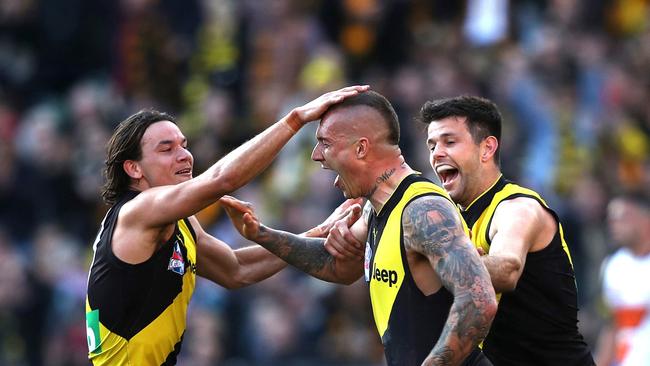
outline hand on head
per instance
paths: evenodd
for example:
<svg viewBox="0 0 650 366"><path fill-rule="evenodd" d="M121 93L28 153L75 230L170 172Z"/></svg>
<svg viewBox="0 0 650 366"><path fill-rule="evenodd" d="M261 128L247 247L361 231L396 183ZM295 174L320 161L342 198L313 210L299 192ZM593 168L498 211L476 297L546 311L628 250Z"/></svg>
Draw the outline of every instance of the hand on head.
<svg viewBox="0 0 650 366"><path fill-rule="evenodd" d="M326 93L306 104L300 107L295 108L294 111L298 119L299 120L294 122L288 120L289 126L296 131L303 125L309 122L317 120L333 105L341 102L346 98L347 98L369 90L369 85L358 86L350 86L334 91ZM294 123L299 125L294 125Z"/></svg>

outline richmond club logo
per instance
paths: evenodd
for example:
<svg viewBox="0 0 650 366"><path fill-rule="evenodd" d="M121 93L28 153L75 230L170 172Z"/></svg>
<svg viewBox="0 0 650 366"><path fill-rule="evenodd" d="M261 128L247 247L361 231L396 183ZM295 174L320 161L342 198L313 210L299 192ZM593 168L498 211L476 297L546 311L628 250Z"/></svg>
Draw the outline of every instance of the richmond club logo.
<svg viewBox="0 0 650 366"><path fill-rule="evenodd" d="M167 269L182 276L185 272L185 263L180 249L179 240L177 239L174 245L174 249Z"/></svg>

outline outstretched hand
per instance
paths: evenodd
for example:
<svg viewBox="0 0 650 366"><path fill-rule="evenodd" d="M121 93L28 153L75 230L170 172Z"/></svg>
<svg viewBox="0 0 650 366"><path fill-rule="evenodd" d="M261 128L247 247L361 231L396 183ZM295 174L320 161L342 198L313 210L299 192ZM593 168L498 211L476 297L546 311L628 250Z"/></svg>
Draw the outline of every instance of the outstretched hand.
<svg viewBox="0 0 650 366"><path fill-rule="evenodd" d="M354 236L350 228L359 219L362 214L361 207L349 210L343 218L335 222L329 232L324 245L326 250L334 257L343 260L356 260L364 258L365 252L365 244Z"/></svg>
<svg viewBox="0 0 650 366"><path fill-rule="evenodd" d="M346 217L353 210L357 216L361 211L361 205L363 202L363 198L356 198L352 199L347 199L332 212L329 217L325 219L322 223L304 233L305 236L310 237L315 237L326 238L329 232L336 222Z"/></svg>
<svg viewBox="0 0 650 366"><path fill-rule="evenodd" d="M342 101L346 98L369 90L369 86L365 85L361 86L357 85L358 86L350 86L334 91L326 93L306 104L300 107L295 108L294 111L300 122L303 125L309 122L320 119L321 117L329 107Z"/></svg>
<svg viewBox="0 0 650 366"><path fill-rule="evenodd" d="M254 209L251 203L239 200L231 196L226 195L220 198L219 202L225 210L235 227L242 236L249 240L253 241L258 237L260 229L260 224L259 219L255 214Z"/></svg>

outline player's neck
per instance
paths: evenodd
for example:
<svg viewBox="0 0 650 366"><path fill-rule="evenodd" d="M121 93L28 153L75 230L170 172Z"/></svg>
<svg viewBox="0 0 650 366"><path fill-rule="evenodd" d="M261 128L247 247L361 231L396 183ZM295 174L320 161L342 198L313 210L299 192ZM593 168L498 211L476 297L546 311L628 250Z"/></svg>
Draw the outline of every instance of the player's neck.
<svg viewBox="0 0 650 366"><path fill-rule="evenodd" d="M391 164L389 164L375 171L374 187L369 197L370 202L377 213L379 212L384 205L390 198L404 178L411 174L416 173L413 169L401 159Z"/></svg>
<svg viewBox="0 0 650 366"><path fill-rule="evenodd" d="M476 175L476 180L473 184L469 184L471 190L472 189L471 193L468 198L465 202L459 202L461 208L466 209L474 203L478 198L482 196L496 184L502 174L499 169L488 169L483 171Z"/></svg>

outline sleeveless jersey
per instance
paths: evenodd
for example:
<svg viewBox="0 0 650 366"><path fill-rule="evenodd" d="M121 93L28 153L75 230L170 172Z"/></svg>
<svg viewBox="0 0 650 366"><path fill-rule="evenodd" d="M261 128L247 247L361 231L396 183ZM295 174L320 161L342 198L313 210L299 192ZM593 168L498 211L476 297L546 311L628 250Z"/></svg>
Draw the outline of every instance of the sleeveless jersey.
<svg viewBox="0 0 650 366"><path fill-rule="evenodd" d="M177 221L172 237L166 242L145 262L134 265L123 262L114 255L111 242L120 209L129 200L136 196L138 192L129 192L110 209L104 218L94 245L94 256L90 270L86 303L86 319L89 356L94 365L174 365L180 348L186 324L187 307L195 286L196 258L195 234L188 220L184 219Z"/></svg>
<svg viewBox="0 0 650 366"><path fill-rule="evenodd" d="M365 279L368 283L375 322L383 344L388 365L420 365L436 344L448 316L453 300L453 295L443 287L435 293L425 297L414 281L407 261L402 232L402 216L405 206L413 200L426 195L438 195L451 200L443 190L431 182L417 175L409 175L400 184L378 214L372 214L369 220L369 232L364 266L365 272Z"/></svg>
<svg viewBox="0 0 650 366"><path fill-rule="evenodd" d="M529 189L519 186L500 177L498 181L478 198L462 213L471 230L471 237L474 244L488 253L491 241L489 237L490 227L497 206L503 201L520 197L528 197L534 199L552 215L557 223L557 231L549 245L542 250L528 253L522 274L514 291L501 294L497 313L488 335L483 344L483 352L497 366L506 365L593 365L594 363L588 348L577 328L577 290L571 257L563 233L563 229L556 214L537 193Z"/></svg>

